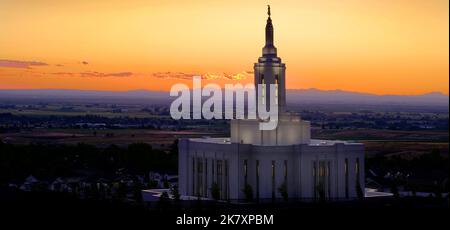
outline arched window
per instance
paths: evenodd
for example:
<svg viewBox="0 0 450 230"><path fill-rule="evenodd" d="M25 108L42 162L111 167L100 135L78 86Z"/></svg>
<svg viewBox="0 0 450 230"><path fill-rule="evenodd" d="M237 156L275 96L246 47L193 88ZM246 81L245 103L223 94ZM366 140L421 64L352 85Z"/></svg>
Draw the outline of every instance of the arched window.
<svg viewBox="0 0 450 230"><path fill-rule="evenodd" d="M278 89L279 79L279 75L277 75L279 74L275 75L275 104L278 104Z"/></svg>
<svg viewBox="0 0 450 230"><path fill-rule="evenodd" d="M275 193L276 187L275 189L276 185L275 170L275 162L273 159L271 163L272 177L272 199L274 200L276 197L276 191Z"/></svg>
<svg viewBox="0 0 450 230"><path fill-rule="evenodd" d="M348 198L349 198L349 181L348 164L348 160L349 159L345 158L344 165L345 181L345 197Z"/></svg>
<svg viewBox="0 0 450 230"><path fill-rule="evenodd" d="M261 74L261 85L262 83L261 92L262 90L261 95L262 104L264 105L265 103L265 93L266 89L265 84L264 74Z"/></svg>

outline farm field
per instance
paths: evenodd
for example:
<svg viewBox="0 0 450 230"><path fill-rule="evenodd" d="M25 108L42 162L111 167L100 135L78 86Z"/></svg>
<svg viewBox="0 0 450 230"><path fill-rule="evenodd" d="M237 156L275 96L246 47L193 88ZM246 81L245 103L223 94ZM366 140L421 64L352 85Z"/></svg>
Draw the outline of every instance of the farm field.
<svg viewBox="0 0 450 230"><path fill-rule="evenodd" d="M126 146L135 143L146 143L151 145L155 148L165 148L170 146L177 138L188 137L217 136L219 134L210 132L194 131L187 130L179 131L150 130L142 129L102 129L98 130L76 129L35 129L31 130L8 133L0 133L0 139L8 143L21 144L39 143L40 144L76 144L81 143L94 145L100 147L106 147L110 145Z"/></svg>

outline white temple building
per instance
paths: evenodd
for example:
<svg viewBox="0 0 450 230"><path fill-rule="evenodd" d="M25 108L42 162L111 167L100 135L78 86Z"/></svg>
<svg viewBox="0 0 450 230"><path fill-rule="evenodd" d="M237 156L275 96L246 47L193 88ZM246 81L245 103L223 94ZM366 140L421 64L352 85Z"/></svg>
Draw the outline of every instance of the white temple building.
<svg viewBox="0 0 450 230"><path fill-rule="evenodd" d="M273 27L269 9L269 14L265 30L265 39L266 43L262 50L262 55L254 65L254 84L277 84L276 100L279 110L279 115L277 128L273 130L260 130L258 120L231 120L231 138L201 138L179 139L179 190L181 195L197 197L212 198L212 187L214 183L220 192L220 199L227 200L243 200L247 198L243 188L251 188L253 199L258 200L277 200L287 196L289 200L330 199L353 199L357 197L360 191L364 191L364 144L341 141L315 140L310 138L310 122L301 119L299 115L286 111L286 92L285 65L277 55L277 50L274 45L273 34ZM261 95L256 92L256 99L264 101L269 99L270 90L266 89Z"/></svg>

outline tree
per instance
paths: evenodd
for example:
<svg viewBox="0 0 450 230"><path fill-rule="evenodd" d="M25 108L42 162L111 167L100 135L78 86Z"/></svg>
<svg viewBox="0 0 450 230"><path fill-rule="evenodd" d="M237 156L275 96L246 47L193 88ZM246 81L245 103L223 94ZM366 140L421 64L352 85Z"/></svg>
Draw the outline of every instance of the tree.
<svg viewBox="0 0 450 230"><path fill-rule="evenodd" d="M220 189L219 185L215 182L211 185L211 194L213 199L218 200L220 199Z"/></svg>
<svg viewBox="0 0 450 230"><path fill-rule="evenodd" d="M434 190L433 192L435 196L437 199L441 199L443 198L442 193L441 185L440 187L438 182L435 182L435 185L433 190Z"/></svg>
<svg viewBox="0 0 450 230"><path fill-rule="evenodd" d="M115 188L116 186L116 191L115 198L120 201L121 201L125 200L127 193L125 184L121 182L117 182L119 183L116 183Z"/></svg>
<svg viewBox="0 0 450 230"><path fill-rule="evenodd" d="M243 192L245 196L245 200L248 202L252 201L253 199L253 192L252 187L248 184L246 184L243 190Z"/></svg>
<svg viewBox="0 0 450 230"><path fill-rule="evenodd" d="M138 203L141 203L143 201L142 192L143 187L141 183L137 182L136 182L134 186L133 193L134 200Z"/></svg>
<svg viewBox="0 0 450 230"><path fill-rule="evenodd" d="M180 200L180 196L178 188L178 186L173 186L171 189L171 194L173 197L175 201L179 201Z"/></svg>
<svg viewBox="0 0 450 230"><path fill-rule="evenodd" d="M166 177L165 179L164 177L163 182L163 187L167 189L168 187L169 189L170 185Z"/></svg>
<svg viewBox="0 0 450 230"><path fill-rule="evenodd" d="M286 183L283 183L283 185L282 183L278 189L279 194L280 193L283 198L284 201L287 201L288 199L288 194L287 187Z"/></svg>
<svg viewBox="0 0 450 230"><path fill-rule="evenodd" d="M417 197L417 187L416 189L417 186L413 184L411 185L409 185L409 190L410 188L412 197Z"/></svg>
<svg viewBox="0 0 450 230"><path fill-rule="evenodd" d="M170 199L169 200L169 195L165 190L162 194L161 192L160 198L158 202L158 206L163 209L168 207L170 203L169 201Z"/></svg>
<svg viewBox="0 0 450 230"><path fill-rule="evenodd" d="M392 194L393 194L394 198L399 198L400 196L396 181L394 180L391 181L390 189Z"/></svg>
<svg viewBox="0 0 450 230"><path fill-rule="evenodd" d="M169 198L169 196L167 192L165 190L160 196L160 200L168 200Z"/></svg>
<svg viewBox="0 0 450 230"><path fill-rule="evenodd" d="M150 180L148 184L148 187L151 189L156 188L158 186L158 182L155 180Z"/></svg>
<svg viewBox="0 0 450 230"><path fill-rule="evenodd" d="M358 183L357 181L356 186L356 191L358 199L362 199L361 200L364 198L364 194L359 181Z"/></svg>
<svg viewBox="0 0 450 230"><path fill-rule="evenodd" d="M326 198L324 188L322 183L320 183L316 186L316 190L318 194L319 201L321 201L321 202L326 200Z"/></svg>
<svg viewBox="0 0 450 230"><path fill-rule="evenodd" d="M99 188L98 190L98 185L97 183L93 183L90 187L89 193L90 191L89 197L95 200L99 199L100 197Z"/></svg>

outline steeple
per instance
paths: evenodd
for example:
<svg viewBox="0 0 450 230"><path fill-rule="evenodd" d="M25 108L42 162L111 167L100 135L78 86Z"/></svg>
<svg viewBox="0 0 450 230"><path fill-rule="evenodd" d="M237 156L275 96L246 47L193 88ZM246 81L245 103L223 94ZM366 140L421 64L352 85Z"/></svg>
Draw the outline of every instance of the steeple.
<svg viewBox="0 0 450 230"><path fill-rule="evenodd" d="M265 29L265 45L263 49L263 56L269 56L276 57L277 55L277 51L273 43L274 43L273 38L273 27L271 17L270 5L268 5L268 17Z"/></svg>
<svg viewBox="0 0 450 230"><path fill-rule="evenodd" d="M259 103L263 103L266 107L266 111L269 111L270 105L276 104L280 112L284 112L286 107L285 72L285 65L277 55L277 48L274 46L273 29L270 6L268 4L267 11L268 16L265 31L265 45L262 50L262 56L258 58L258 62L254 64L254 75L255 89L261 84L264 86L262 92L256 91L256 97ZM272 98L269 85L276 85L275 94Z"/></svg>

